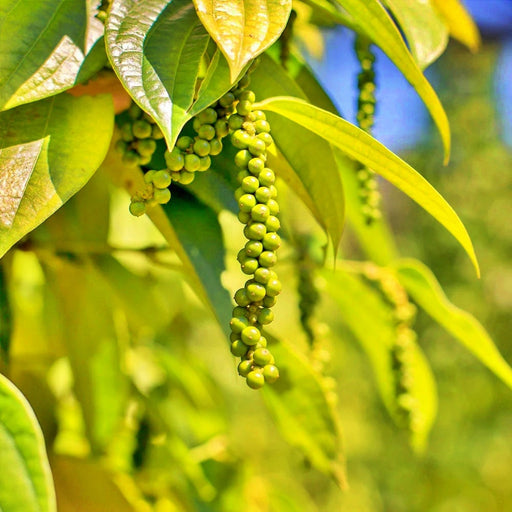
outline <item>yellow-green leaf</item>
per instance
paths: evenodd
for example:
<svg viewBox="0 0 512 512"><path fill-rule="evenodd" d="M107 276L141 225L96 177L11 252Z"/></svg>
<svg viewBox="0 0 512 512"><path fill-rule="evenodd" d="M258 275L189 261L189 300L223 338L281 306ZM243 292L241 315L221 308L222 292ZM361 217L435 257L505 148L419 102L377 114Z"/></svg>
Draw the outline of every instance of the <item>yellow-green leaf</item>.
<svg viewBox="0 0 512 512"><path fill-rule="evenodd" d="M396 419L397 410L394 378L390 351L396 336L395 325L387 304L379 293L350 272L350 268L344 267L342 262L336 271L325 270L321 273L325 279L326 290L339 307L340 318L360 344L367 356L372 367L381 397L391 416ZM410 439L412 446L419 451L423 450L437 412L437 397L435 381L428 363L419 346L411 341L411 351L408 369L412 375L410 393L417 405L415 426Z"/></svg>
<svg viewBox="0 0 512 512"><path fill-rule="evenodd" d="M405 162L369 135L350 123L331 113L318 108L299 99L290 97L275 97L259 103L258 108L275 112L316 133L340 149L347 155L369 167L392 183L414 200L442 224L459 242L465 250L473 263L478 275L479 271L478 264L470 238L464 226L454 211L442 197L421 175Z"/></svg>
<svg viewBox="0 0 512 512"><path fill-rule="evenodd" d="M439 99L434 90L426 79L409 51L396 26L382 5L378 0L335 0L349 14L360 30L385 52L415 89L424 102L431 114L439 130L443 141L446 162L449 158L450 146L450 131L447 117Z"/></svg>
<svg viewBox="0 0 512 512"><path fill-rule="evenodd" d="M463 5L459 0L432 0L434 4L448 25L451 36L467 46L473 52L477 51L481 43L479 31L475 23Z"/></svg>
<svg viewBox="0 0 512 512"><path fill-rule="evenodd" d="M256 57L276 41L284 29L291 11L292 0L194 0L199 18L228 60L231 72L231 77L234 81L247 63Z"/></svg>
<svg viewBox="0 0 512 512"><path fill-rule="evenodd" d="M0 374L0 460L2 468L2 477L0 481L0 511L5 512L56 512L55 496L50 468L48 463L43 435L34 414L27 401L19 390L6 378Z"/></svg>
<svg viewBox="0 0 512 512"><path fill-rule="evenodd" d="M110 95L74 98L66 93L0 113L0 258L17 241L40 224L86 184L104 159L112 136L114 115L112 101Z"/></svg>
<svg viewBox="0 0 512 512"><path fill-rule="evenodd" d="M448 40L448 30L446 24L433 5L431 0L385 0L385 2L400 25L406 37L412 53L421 69L425 68L437 59L443 52L446 47Z"/></svg>
<svg viewBox="0 0 512 512"><path fill-rule="evenodd" d="M450 302L430 269L417 260L409 259L398 261L395 266L399 280L417 304L459 341L506 384L512 388L512 369L499 352L490 336L479 322L469 313L457 307Z"/></svg>

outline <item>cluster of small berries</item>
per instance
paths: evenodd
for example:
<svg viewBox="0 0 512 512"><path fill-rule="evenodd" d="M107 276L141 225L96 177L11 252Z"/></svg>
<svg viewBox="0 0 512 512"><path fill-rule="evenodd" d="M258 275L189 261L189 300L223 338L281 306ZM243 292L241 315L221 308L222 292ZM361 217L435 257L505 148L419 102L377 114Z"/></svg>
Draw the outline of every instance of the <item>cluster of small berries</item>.
<svg viewBox="0 0 512 512"><path fill-rule="evenodd" d="M220 154L223 148L222 140L229 132L227 118L232 110L235 99L233 93L227 93L217 103L199 113L193 120L193 128L197 135L193 138L184 134L178 138L175 147L170 151L166 150L164 156L167 167L165 170L149 170L144 174L145 187L133 194L129 211L136 216L144 215L148 206L159 204L165 204L171 200L171 192L169 188L173 181L187 186L194 180L196 172L203 172L209 170L211 165L211 157ZM131 129L137 128L134 123ZM145 161L139 163L150 163Z"/></svg>
<svg viewBox="0 0 512 512"><path fill-rule="evenodd" d="M363 36L357 35L355 42L355 49L356 55L360 64L361 71L358 75L358 88L359 92L358 101L357 121L360 128L371 134L372 128L374 123L375 103L375 72L373 68L375 59L370 47L370 41ZM381 199L375 174L372 170L365 166L360 166L357 171L357 176L359 184L359 193L362 206L362 213L368 225L381 217L381 213L379 207Z"/></svg>
<svg viewBox="0 0 512 512"><path fill-rule="evenodd" d="M253 109L255 94L246 88L249 83L247 74L232 92L237 100L236 111L229 119L229 126L232 131L231 142L239 150L235 157L235 165L239 168L238 181L240 185L235 194L239 207L238 220L245 225L244 232L247 242L237 257L243 273L252 276L235 294L234 299L237 305L234 309L231 324L231 352L242 359L238 367L239 374L246 378L247 385L254 389L261 388L266 382L273 383L279 378L279 372L274 363L274 358L267 347L267 340L262 334L263 326L272 322L274 318L273 307L282 287L277 275L272 268L277 263L276 250L281 246L281 240L277 232L280 227L278 216L279 206L276 200L275 174L272 169L266 167L267 148L272 142L269 124L264 113Z"/></svg>
<svg viewBox="0 0 512 512"><path fill-rule="evenodd" d="M391 366L394 375L396 404L398 415L403 427L413 432L418 422L418 410L416 400L410 392L413 380L411 369L412 346L418 336L412 328L416 314L416 307L409 301L407 293L392 271L378 267L372 264L367 264L364 274L367 279L376 284L385 299L392 308L396 334L393 345L390 350Z"/></svg>

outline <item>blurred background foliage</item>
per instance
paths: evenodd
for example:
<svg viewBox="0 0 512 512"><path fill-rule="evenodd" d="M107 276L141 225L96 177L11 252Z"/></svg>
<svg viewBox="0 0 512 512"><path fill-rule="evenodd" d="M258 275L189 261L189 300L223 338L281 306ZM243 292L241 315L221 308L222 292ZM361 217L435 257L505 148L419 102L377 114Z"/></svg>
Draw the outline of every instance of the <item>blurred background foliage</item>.
<svg viewBox="0 0 512 512"><path fill-rule="evenodd" d="M438 387L439 411L424 455L413 453L406 434L395 426L382 405L367 358L340 319L335 304L326 299L318 309L314 362L330 377L321 382L341 424L344 455L332 481L311 467L310 461L283 439L294 436L295 422L285 418L280 433L271 414L272 402L241 383L222 331L184 280L180 263L147 218L135 219L127 215L128 195L111 185L106 173L107 162L81 192L32 234L28 242L6 256L1 269L9 277L7 290L13 315L12 333L0 331L0 343L10 344L7 374L29 399L43 428L56 484L60 511L248 511L303 512L344 510L362 512L500 512L512 509L512 396L509 389L421 312L416 323L419 343L431 363ZM450 164L442 168L440 143L423 112L406 101L399 103L406 132L384 133L394 123L385 117L387 99L384 93L382 112L377 114L376 136L397 151L441 191L466 224L482 266L482 279L478 282L460 247L433 220L392 187L384 187L384 200L401 254L418 258L432 268L450 299L482 321L507 361L512 361L512 265L512 154L503 129L511 120L503 91L497 96L506 74L502 68L507 47L503 31L482 22L484 40L479 53L472 55L455 42L429 72L450 118L454 147ZM307 338L299 328L295 269L291 250L281 258L280 273L286 286L272 331L307 348ZM242 240L232 214L220 215L227 246L225 285L234 290L239 278L234 259ZM334 34L326 30L326 61L312 63L326 85L335 62L328 57L340 49L348 30ZM352 236L345 237L343 255L354 260L361 254ZM297 224L313 225L308 213L296 206L292 216ZM344 113L355 96L333 95ZM379 84L393 84L393 70L381 71ZM345 459L348 489L340 492L341 474Z"/></svg>

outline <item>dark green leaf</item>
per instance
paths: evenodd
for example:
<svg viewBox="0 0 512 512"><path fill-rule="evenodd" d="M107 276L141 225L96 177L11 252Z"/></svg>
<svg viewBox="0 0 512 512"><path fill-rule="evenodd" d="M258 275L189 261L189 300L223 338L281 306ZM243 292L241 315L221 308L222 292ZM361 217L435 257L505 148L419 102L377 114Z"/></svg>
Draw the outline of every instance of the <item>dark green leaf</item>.
<svg viewBox="0 0 512 512"><path fill-rule="evenodd" d="M154 118L164 133L168 146L172 147L183 126L198 110L202 110L225 93L231 86L228 65L218 51L209 62L209 66L203 76L201 63L210 41L210 37L196 15L193 4L187 0L144 0L137 2L133 0L117 0L112 3L106 29L107 52L117 75L136 102Z"/></svg>
<svg viewBox="0 0 512 512"><path fill-rule="evenodd" d="M7 278L5 266L0 263L0 350L4 358L8 358L10 344L12 331L12 314L7 286Z"/></svg>

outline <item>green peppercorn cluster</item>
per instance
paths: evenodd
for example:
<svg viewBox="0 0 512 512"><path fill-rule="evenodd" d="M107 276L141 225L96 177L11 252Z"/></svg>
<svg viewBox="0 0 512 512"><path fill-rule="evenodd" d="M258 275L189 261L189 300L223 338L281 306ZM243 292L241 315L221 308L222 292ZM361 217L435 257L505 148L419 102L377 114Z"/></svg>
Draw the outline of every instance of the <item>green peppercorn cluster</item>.
<svg viewBox="0 0 512 512"><path fill-rule="evenodd" d="M413 431L418 422L418 410L416 400L411 394L411 389L413 378L411 371L412 363L411 359L412 355L413 345L417 337L413 327L416 311L416 307L409 301L407 293L396 277L391 271L369 264L365 270L365 277L376 284L385 299L392 308L396 335L392 346L390 350L391 366L394 376L394 384L397 412L402 426Z"/></svg>
<svg viewBox="0 0 512 512"><path fill-rule="evenodd" d="M315 335L312 324L315 309L319 302L320 296L314 281L314 274L318 264L311 255L309 248L309 241L307 237L299 237L297 240L297 258L298 280L297 290L299 297L299 304L300 322L310 344L313 347L315 340Z"/></svg>
<svg viewBox="0 0 512 512"><path fill-rule="evenodd" d="M357 121L360 128L371 134L374 121L375 106L376 102L375 97L375 76L374 65L375 57L370 48L370 42L367 38L357 35L355 42L355 50L360 66L360 71L358 75L358 88L359 92L358 99ZM359 184L359 193L362 206L362 213L368 225L381 217L381 213L379 208L380 202L380 195L376 178L374 171L365 166L360 166L357 170L357 176Z"/></svg>
<svg viewBox="0 0 512 512"><path fill-rule="evenodd" d="M235 156L235 164L239 168L238 181L240 185L235 194L239 207L238 220L245 225L244 232L247 242L237 255L242 272L250 277L242 288L235 293L234 298L237 305L234 309L231 321L231 350L234 355L242 358L237 370L241 376L246 378L247 385L254 389L261 388L265 382L272 383L278 379L280 373L274 363L274 358L267 347L267 339L262 335L263 327L273 321L274 315L271 308L275 305L277 296L281 291L282 286L273 268L277 261L276 252L282 242L277 232L281 225L278 218L279 208L275 183L276 178L273 170L266 166L267 156L267 148L272 142L269 124L264 113L253 109L255 94L247 88L249 82L247 74L232 92L237 100L236 111L229 119L232 143L238 150Z"/></svg>
<svg viewBox="0 0 512 512"><path fill-rule="evenodd" d="M227 93L215 104L199 113L193 120L193 128L197 135L193 137L183 135L178 138L175 146L171 151L166 150L164 155L167 168L163 170L149 170L144 174L145 187L133 194L129 211L136 216L144 215L148 206L170 202L171 197L170 185L173 181L185 185L192 183L195 177L195 173L207 171L211 165L211 156L219 155L223 148L222 139L229 134L229 130L227 118L232 111L235 98L232 93ZM122 126L122 130L129 132L129 127ZM134 123L131 127L132 132L137 128ZM139 164L150 163L143 161L139 160Z"/></svg>

